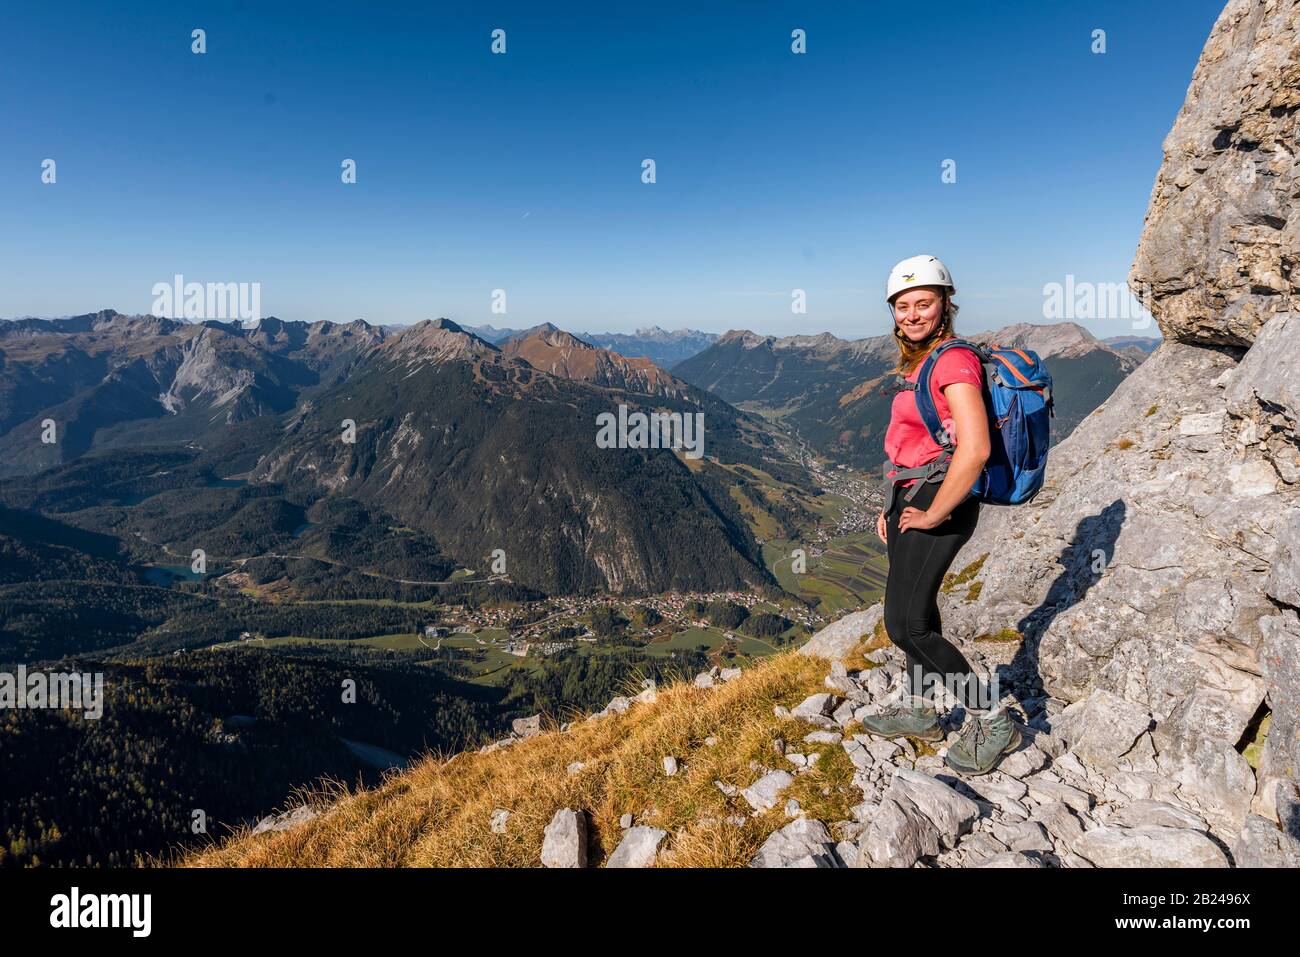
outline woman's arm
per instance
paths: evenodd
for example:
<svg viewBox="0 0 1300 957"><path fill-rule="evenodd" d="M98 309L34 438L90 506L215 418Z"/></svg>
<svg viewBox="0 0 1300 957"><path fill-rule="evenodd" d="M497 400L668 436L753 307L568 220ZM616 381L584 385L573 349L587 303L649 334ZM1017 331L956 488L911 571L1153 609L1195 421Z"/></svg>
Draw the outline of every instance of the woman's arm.
<svg viewBox="0 0 1300 957"><path fill-rule="evenodd" d="M924 511L913 507L904 508L899 520L899 530L933 528L948 517L953 510L964 501L990 456L991 448L986 408L981 387L965 382L952 382L942 390L952 412L955 449L945 477L929 509Z"/></svg>

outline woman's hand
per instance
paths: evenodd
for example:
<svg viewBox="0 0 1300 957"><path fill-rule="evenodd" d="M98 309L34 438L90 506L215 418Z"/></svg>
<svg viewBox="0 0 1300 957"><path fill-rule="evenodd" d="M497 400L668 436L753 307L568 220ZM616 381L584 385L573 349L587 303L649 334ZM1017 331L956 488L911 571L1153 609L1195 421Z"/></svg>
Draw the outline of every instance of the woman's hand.
<svg viewBox="0 0 1300 957"><path fill-rule="evenodd" d="M882 542L887 544L887 525L885 513L883 511L878 515L877 530L878 536Z"/></svg>
<svg viewBox="0 0 1300 957"><path fill-rule="evenodd" d="M928 511L918 509L914 507L908 507L903 510L899 520L899 533L910 529L925 530L933 528L949 517L947 515L937 518Z"/></svg>

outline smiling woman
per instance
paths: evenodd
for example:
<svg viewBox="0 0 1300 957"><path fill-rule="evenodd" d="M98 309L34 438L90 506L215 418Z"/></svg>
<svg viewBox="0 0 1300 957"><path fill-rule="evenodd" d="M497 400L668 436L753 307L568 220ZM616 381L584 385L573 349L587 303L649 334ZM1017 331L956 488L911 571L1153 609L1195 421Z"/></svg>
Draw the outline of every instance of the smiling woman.
<svg viewBox="0 0 1300 957"><path fill-rule="evenodd" d="M971 714L960 738L945 754L946 765L963 773L986 774L1021 739L1010 719L958 649L943 637L936 599L943 578L956 555L976 531L981 500L970 494L991 453L980 357L962 344L944 348L935 361L926 385L947 435L943 437L953 449L950 461L923 422L912 392L902 391L894 400L884 446L895 468L887 474L890 484L887 506L878 518L877 535L886 542L889 562L883 618L890 640L906 652L905 696L862 720L867 731L888 737L908 736L937 741L945 736L933 703L939 684ZM917 380L927 357L953 336L954 285L948 268L934 256L916 256L902 261L891 271L886 289L900 352L897 370L909 384ZM903 481L911 486L904 496L897 494Z"/></svg>

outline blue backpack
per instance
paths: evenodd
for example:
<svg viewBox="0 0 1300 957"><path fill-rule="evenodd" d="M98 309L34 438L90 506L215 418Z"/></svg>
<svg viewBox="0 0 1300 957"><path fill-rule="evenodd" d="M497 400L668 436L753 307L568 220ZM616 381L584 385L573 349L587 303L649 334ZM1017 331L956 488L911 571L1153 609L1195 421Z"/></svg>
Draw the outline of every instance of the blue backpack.
<svg viewBox="0 0 1300 957"><path fill-rule="evenodd" d="M1044 482L1050 437L1050 418L1054 416L1051 377L1038 355L1031 351L992 345L986 348L963 339L949 339L938 346L926 357L916 383L902 382L901 388L916 392L917 409L933 440L945 451L933 461L917 468L903 469L891 464L885 467L886 481L889 485L887 502L892 504L896 481L915 477L922 479L909 489L904 499L910 501L925 482L942 481L955 448L940 419L931 394L930 381L936 359L946 350L960 345L978 354L984 373L984 398L989 417L991 454L969 494L991 504L1016 505L1030 501L1040 490Z"/></svg>

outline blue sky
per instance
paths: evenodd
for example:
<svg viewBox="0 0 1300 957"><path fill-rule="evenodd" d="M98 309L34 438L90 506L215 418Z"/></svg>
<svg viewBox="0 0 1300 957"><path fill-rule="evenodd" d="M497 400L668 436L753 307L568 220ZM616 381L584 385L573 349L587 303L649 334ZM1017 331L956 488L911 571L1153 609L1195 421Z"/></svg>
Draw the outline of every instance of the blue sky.
<svg viewBox="0 0 1300 957"><path fill-rule="evenodd" d="M0 316L74 314L104 307L145 313L157 281L260 282L262 313L292 319L404 323L444 315L463 323L521 327L549 321L575 331L629 331L647 325L784 334L827 331L852 338L885 332L884 279L894 261L922 251L943 257L955 274L965 331L1043 319L1044 283L1125 281L1167 134L1222 1L969 3L402 4L398 3L5 3L0 22ZM1128 320L1081 321L1099 336L1134 332ZM191 29L207 30L207 53L191 53ZM507 54L491 54L492 29L506 29ZM40 183L43 159L57 160L57 184ZM791 313L792 289L807 290L807 314ZM357 161L357 184L339 182L344 158ZM790 52L792 29L807 31L807 54ZM506 315L491 313L492 289L506 290ZM641 183L642 159L655 159L657 183ZM1106 30L1106 53L1091 53L1093 29ZM945 159L956 161L956 183L940 181Z"/></svg>

